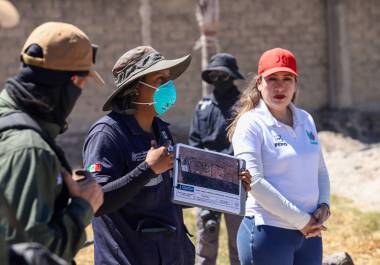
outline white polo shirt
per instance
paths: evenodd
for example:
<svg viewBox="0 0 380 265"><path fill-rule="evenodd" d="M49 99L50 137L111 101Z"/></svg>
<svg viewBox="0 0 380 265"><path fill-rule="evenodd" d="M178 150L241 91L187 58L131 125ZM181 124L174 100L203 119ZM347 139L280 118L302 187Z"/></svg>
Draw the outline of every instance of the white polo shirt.
<svg viewBox="0 0 380 265"><path fill-rule="evenodd" d="M329 178L322 155L315 125L311 115L305 111L298 108L291 103L290 107L293 114L293 128L280 122L274 118L263 101L261 100L257 107L246 113L239 119L232 140L235 156L246 160L246 165L253 179L246 206L246 216L255 216L255 225L270 225L283 228L300 230L306 225L310 218L310 214L314 212L320 203L329 203L330 190L329 185Z"/></svg>

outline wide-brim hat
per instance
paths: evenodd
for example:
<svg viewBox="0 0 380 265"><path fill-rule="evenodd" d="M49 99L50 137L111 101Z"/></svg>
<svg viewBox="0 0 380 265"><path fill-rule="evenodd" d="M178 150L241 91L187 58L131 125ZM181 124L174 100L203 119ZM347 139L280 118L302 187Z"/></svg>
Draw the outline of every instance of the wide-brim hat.
<svg viewBox="0 0 380 265"><path fill-rule="evenodd" d="M212 82L209 77L209 73L213 71L220 71L225 72L234 79L244 79L244 77L239 71L238 64L237 66L236 58L232 55L228 53L218 53L211 57L209 62L205 70L202 71L202 79L208 83L212 83Z"/></svg>
<svg viewBox="0 0 380 265"><path fill-rule="evenodd" d="M170 71L170 80L173 80L179 77L188 67L191 61L191 56L190 54L177 59L167 60L158 52L149 46L140 46L128 51L118 59L112 71L114 78L116 88L108 98L103 106L103 111L109 111L112 107L112 102L114 98L123 93L124 95L127 91L125 90L131 89L130 84L148 74L162 70L169 69Z"/></svg>
<svg viewBox="0 0 380 265"><path fill-rule="evenodd" d="M19 22L19 14L16 9L11 2L4 0L0 0L0 28L10 28L16 26Z"/></svg>

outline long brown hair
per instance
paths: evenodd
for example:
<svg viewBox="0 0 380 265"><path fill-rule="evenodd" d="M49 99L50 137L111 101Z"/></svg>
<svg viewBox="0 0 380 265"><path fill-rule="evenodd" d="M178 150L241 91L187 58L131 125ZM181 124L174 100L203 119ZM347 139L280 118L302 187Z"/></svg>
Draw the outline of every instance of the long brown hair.
<svg viewBox="0 0 380 265"><path fill-rule="evenodd" d="M260 76L254 76L251 80L248 85L244 90L240 98L237 106L233 112L233 119L229 126L227 128L227 136L230 141L232 141L232 137L236 128L237 122L242 115L247 112L256 107L259 103L261 96L261 94L258 88Z"/></svg>
<svg viewBox="0 0 380 265"><path fill-rule="evenodd" d="M256 107L259 103L261 98L261 94L258 88L262 81L263 76L254 76L251 80L246 88L243 92L240 98L237 106L233 112L232 117L232 121L227 128L227 136L230 142L232 141L232 137L236 128L237 123L240 117L245 113ZM291 101L294 103L297 95L297 89L293 96ZM296 84L298 79L294 76Z"/></svg>

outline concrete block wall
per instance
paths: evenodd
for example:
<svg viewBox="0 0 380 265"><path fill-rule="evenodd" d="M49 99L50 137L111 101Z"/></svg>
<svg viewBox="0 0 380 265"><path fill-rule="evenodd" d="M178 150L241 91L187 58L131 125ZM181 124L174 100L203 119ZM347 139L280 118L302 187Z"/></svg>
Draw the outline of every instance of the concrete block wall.
<svg viewBox="0 0 380 265"><path fill-rule="evenodd" d="M221 27L220 38L222 49L236 55L243 72L252 76L257 72L257 64L260 56L265 50L276 47L282 47L290 50L296 54L300 78L298 104L310 110L318 109L325 104L327 95L327 58L325 10L323 1L317 0L304 1L300 0L283 1L279 0L259 0L255 1L237 0L232 2L227 0L221 0Z"/></svg>
<svg viewBox="0 0 380 265"><path fill-rule="evenodd" d="M236 55L241 72L248 76L253 76L257 70L257 64L260 54L267 49L275 47L283 47L291 50L297 55L300 78L298 104L310 111L316 110L328 104L328 49L326 15L326 0L233 0L220 0L220 28L219 37L221 50ZM69 120L70 126L66 136L62 140L66 149L71 149L73 162L81 158L78 149L89 126L102 115L101 106L114 88L111 70L115 62L125 51L141 44L141 18L139 13L140 1L136 0L64 0L12 0L21 15L21 23L17 28L9 30L0 30L0 84L8 77L16 73L19 65L19 52L25 40L33 28L46 21L63 21L75 24L89 35L93 42L100 45L96 68L106 80L107 86L101 89L90 84L84 92ZM191 52L194 57L189 68L176 82L178 90L178 100L176 105L164 118L172 124L173 131L183 140L186 136L194 107L201 97L201 50L192 51L193 45L199 37L199 31L195 16L195 1L181 0L151 0L152 12L152 45L169 59L179 57ZM347 25L350 55L351 83L354 103L360 105L370 103L375 106L380 102L379 84L380 80L380 43L378 38L380 31L380 2L376 0L335 0L344 2L347 12ZM239 87L244 88L245 82L238 82Z"/></svg>
<svg viewBox="0 0 380 265"><path fill-rule="evenodd" d="M350 53L351 90L353 99L353 108L357 108L367 110L376 111L380 111L380 2L376 0L348 0L346 3L346 10L348 13L346 17L348 40L348 46Z"/></svg>

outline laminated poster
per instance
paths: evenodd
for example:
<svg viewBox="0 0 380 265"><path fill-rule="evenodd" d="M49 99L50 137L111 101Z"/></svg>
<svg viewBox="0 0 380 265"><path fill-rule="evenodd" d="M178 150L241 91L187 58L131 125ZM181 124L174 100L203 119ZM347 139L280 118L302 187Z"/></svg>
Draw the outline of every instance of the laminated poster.
<svg viewBox="0 0 380 265"><path fill-rule="evenodd" d="M239 172L245 168L245 161L232 156L197 148L182 144L177 144L175 150L176 151L175 158L173 182L173 202L178 204L190 206L195 206L238 215L244 215L245 207L246 193L239 177Z"/></svg>

